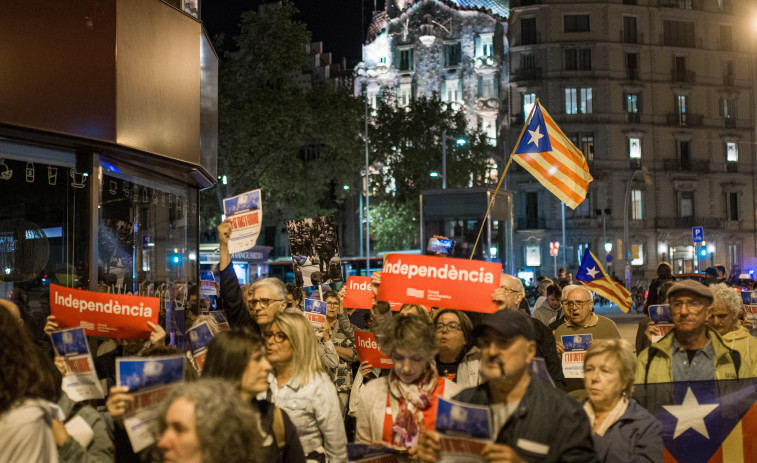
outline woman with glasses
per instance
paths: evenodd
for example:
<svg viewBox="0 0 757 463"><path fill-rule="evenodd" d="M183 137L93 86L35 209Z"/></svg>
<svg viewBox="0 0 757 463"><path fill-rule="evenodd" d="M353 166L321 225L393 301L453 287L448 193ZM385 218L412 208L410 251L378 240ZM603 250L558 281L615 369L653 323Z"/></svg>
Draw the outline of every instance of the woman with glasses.
<svg viewBox="0 0 757 463"><path fill-rule="evenodd" d="M287 413L297 428L304 453L308 462L331 463L347 462L347 441L341 414L339 401L335 387L331 379L324 371L316 346L316 341L312 325L304 315L297 313L285 313L279 312L273 315L273 321L263 335L266 343L267 358L273 367L273 372L269 375L268 384L271 401Z"/></svg>
<svg viewBox="0 0 757 463"><path fill-rule="evenodd" d="M412 455L417 445L419 436L426 430L434 430L437 400L439 396L450 398L457 394L462 388L445 378L439 377L433 362L436 352L436 330L427 318L417 315L393 317L384 337L382 348L392 358L393 366L388 377L381 377L370 382L362 390L357 415L356 443L365 444L379 443L396 448L409 450Z"/></svg>
<svg viewBox="0 0 757 463"><path fill-rule="evenodd" d="M479 385L481 381L479 370L481 354L479 348L471 343L471 334L473 327L471 321L465 313L450 309L443 309L436 313L435 318L436 339L438 350L436 358L436 367L440 376L455 382L463 389Z"/></svg>
<svg viewBox="0 0 757 463"><path fill-rule="evenodd" d="M305 460L296 428L286 413L268 401L255 398L258 394L266 392L268 388L268 376L272 368L266 357L266 353L263 338L249 328L233 328L220 332L210 341L202 374L202 378L221 378L229 381L236 387L244 401L249 403L260 413L260 422L257 428L261 435L263 455L258 461L273 462L304 462Z"/></svg>

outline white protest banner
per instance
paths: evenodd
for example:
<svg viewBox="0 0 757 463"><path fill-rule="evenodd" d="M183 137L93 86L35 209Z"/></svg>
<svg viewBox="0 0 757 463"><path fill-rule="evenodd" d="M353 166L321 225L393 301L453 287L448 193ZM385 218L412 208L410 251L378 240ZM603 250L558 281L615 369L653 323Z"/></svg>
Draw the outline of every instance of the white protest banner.
<svg viewBox="0 0 757 463"><path fill-rule="evenodd" d="M104 399L104 393L96 372L94 364L83 328L79 327L57 331L51 333L52 344L57 355L63 360L66 372L63 377L62 390L75 402L93 399Z"/></svg>
<svg viewBox="0 0 757 463"><path fill-rule="evenodd" d="M179 355L160 357L132 357L116 359L116 386L127 386L133 399L131 408L123 417L124 426L132 446L133 451L137 453L155 443L155 437L153 431L158 419L158 406L167 395L172 384L182 380L184 372L184 355Z"/></svg>
<svg viewBox="0 0 757 463"><path fill-rule="evenodd" d="M564 351L562 357L562 365L565 378L584 378L583 366L585 354L593 337L592 334L576 334L574 335L566 335L561 337L561 341L564 346Z"/></svg>
<svg viewBox="0 0 757 463"><path fill-rule="evenodd" d="M261 190L257 189L229 198L223 200L224 213L232 222L232 230L229 242L229 253L234 253L244 251L254 247L260 233L263 218L262 213Z"/></svg>

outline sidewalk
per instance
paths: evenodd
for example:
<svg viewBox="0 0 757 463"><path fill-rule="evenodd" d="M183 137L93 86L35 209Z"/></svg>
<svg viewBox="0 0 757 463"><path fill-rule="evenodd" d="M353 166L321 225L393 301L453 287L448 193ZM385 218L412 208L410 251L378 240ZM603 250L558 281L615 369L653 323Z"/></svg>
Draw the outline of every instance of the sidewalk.
<svg viewBox="0 0 757 463"><path fill-rule="evenodd" d="M637 330L639 322L645 314L634 312L625 313L615 304L610 305L594 306L595 313L606 317L614 321L618 327L622 338L629 342L634 349L635 347Z"/></svg>

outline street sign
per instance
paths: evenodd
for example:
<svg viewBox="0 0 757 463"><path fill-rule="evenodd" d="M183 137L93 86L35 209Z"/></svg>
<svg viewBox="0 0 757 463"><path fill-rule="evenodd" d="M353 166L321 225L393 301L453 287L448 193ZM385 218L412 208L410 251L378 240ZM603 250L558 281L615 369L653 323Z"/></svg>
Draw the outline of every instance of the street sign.
<svg viewBox="0 0 757 463"><path fill-rule="evenodd" d="M554 242L550 242L550 256L557 256L558 254L560 244L559 240Z"/></svg>
<svg viewBox="0 0 757 463"><path fill-rule="evenodd" d="M698 243L704 241L703 234L703 227L692 227L693 241L694 243Z"/></svg>

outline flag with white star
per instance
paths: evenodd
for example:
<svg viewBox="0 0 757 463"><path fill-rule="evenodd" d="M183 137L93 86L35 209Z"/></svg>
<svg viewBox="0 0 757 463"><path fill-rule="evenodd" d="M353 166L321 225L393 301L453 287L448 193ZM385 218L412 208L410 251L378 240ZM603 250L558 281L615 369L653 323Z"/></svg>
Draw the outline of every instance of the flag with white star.
<svg viewBox="0 0 757 463"><path fill-rule="evenodd" d="M568 206L574 209L586 198L589 183L594 179L589 173L587 161L581 151L567 138L537 99L514 153L513 160L534 176L541 184Z"/></svg>
<svg viewBox="0 0 757 463"><path fill-rule="evenodd" d="M578 271L575 278L591 290L603 297L617 304L619 308L625 312L629 311L632 305L632 295L626 288L612 279L605 271L597 258L587 249L584 254Z"/></svg>
<svg viewBox="0 0 757 463"><path fill-rule="evenodd" d="M697 463L737 463L757 461L757 380L751 378L736 380L702 381L636 385L633 397L662 423L662 437L665 450L664 462Z"/></svg>

